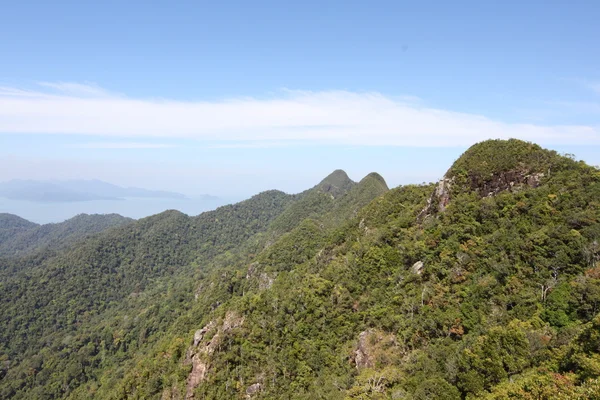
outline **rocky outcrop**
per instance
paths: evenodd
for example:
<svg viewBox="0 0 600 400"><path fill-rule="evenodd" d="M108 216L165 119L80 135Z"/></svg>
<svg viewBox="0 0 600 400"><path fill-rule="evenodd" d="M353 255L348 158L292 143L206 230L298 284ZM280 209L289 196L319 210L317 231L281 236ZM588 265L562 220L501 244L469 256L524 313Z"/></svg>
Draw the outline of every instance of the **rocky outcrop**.
<svg viewBox="0 0 600 400"><path fill-rule="evenodd" d="M417 217L419 221L423 220L424 218L428 216L436 213L445 211L446 208L450 200L450 190L452 186L453 180L445 177L440 180L436 186L434 191L428 200L426 205Z"/></svg>
<svg viewBox="0 0 600 400"><path fill-rule="evenodd" d="M254 262L250 264L249 264L247 268L246 279L248 280L254 277L258 267L259 267L259 263L258 262Z"/></svg>
<svg viewBox="0 0 600 400"><path fill-rule="evenodd" d="M355 350L353 359L355 367L360 370L366 368L373 368L378 364L387 364L398 358L399 350L394 335L380 331L374 330L367 330L360 333L358 337L358 342Z"/></svg>
<svg viewBox="0 0 600 400"><path fill-rule="evenodd" d="M259 284L259 290L263 290L270 289L273 284L274 280L274 278L270 277L268 274L263 272L259 276L258 282Z"/></svg>
<svg viewBox="0 0 600 400"><path fill-rule="evenodd" d="M411 268L412 272L418 275L421 275L423 271L424 265L423 261L416 261Z"/></svg>
<svg viewBox="0 0 600 400"><path fill-rule="evenodd" d="M186 394L185 399L194 399L194 390L200 383L206 379L206 375L208 371L209 366L208 362L202 360L202 356L199 352L192 357L192 370L188 377L186 389Z"/></svg>
<svg viewBox="0 0 600 400"><path fill-rule="evenodd" d="M514 192L522 189L525 187L530 187L534 188L539 186L542 178L544 177L544 173L539 173L527 174L521 171L508 171L492 175L492 178L474 188L482 197L490 197L504 191L509 191Z"/></svg>
<svg viewBox="0 0 600 400"><path fill-rule="evenodd" d="M452 179L444 178L439 181L434 192L433 196L435 196L438 211L443 212L446 208L450 200L450 191L453 181Z"/></svg>
<svg viewBox="0 0 600 400"><path fill-rule="evenodd" d="M192 344L188 349L184 362L184 364L192 364L192 369L187 379L186 392L185 399L194 399L194 390L204 381L205 381L210 370L210 357L216 350L226 334L242 325L244 321L243 317L234 312L228 312L219 325L214 320L209 322L208 324L194 333Z"/></svg>
<svg viewBox="0 0 600 400"><path fill-rule="evenodd" d="M426 217L434 214L438 212L444 212L451 200L453 192L468 190L477 192L482 197L491 197L505 191L516 192L527 187L534 188L538 187L541 183L544 173L527 173L523 170L512 170L492 174L489 178L484 180L476 179L471 179L466 188L456 188L454 177L450 179L446 177L439 181L434 190L425 207L418 215L418 219L422 220Z"/></svg>
<svg viewBox="0 0 600 400"><path fill-rule="evenodd" d="M359 334L358 342L358 346L354 352L354 362L357 369L373 367L373 362L370 356L369 351L367 344L367 339L372 332L368 331L364 331Z"/></svg>
<svg viewBox="0 0 600 400"><path fill-rule="evenodd" d="M257 394L261 391L262 387L261 383L255 383L251 385L246 389L246 398L249 399L253 397L253 396Z"/></svg>
<svg viewBox="0 0 600 400"><path fill-rule="evenodd" d="M259 262L254 262L249 265L247 270L246 279L248 280L255 279L258 283L258 289L262 291L268 289L272 287L275 278L271 276L265 272L258 272L261 270Z"/></svg>

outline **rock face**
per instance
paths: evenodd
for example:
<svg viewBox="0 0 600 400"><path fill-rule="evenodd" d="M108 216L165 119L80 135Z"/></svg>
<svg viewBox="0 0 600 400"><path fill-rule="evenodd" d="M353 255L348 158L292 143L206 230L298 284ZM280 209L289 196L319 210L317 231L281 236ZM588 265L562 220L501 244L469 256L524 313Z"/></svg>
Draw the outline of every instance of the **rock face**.
<svg viewBox="0 0 600 400"><path fill-rule="evenodd" d="M194 337L193 347L197 347L200 342L208 330L209 328L209 326L205 326L204 328L200 329L195 332Z"/></svg>
<svg viewBox="0 0 600 400"><path fill-rule="evenodd" d="M200 383L206 379L206 375L209 367L208 363L203 361L199 352L192 357L192 370L188 377L186 394L185 398L190 399L194 398L193 391Z"/></svg>
<svg viewBox="0 0 600 400"><path fill-rule="evenodd" d="M246 389L246 398L249 399L254 395L260 392L262 388L262 385L259 383L255 383L251 385Z"/></svg>
<svg viewBox="0 0 600 400"><path fill-rule="evenodd" d="M440 180L436 186L434 191L428 200L426 205L424 209L420 212L418 216L418 220L422 220L426 217L430 215L434 214L438 212L444 212L446 208L450 201L450 190L452 186L453 180L445 177Z"/></svg>
<svg viewBox="0 0 600 400"><path fill-rule="evenodd" d="M414 263L411 269L413 273L420 275L421 275L424 267L424 263L421 261L416 261L418 262Z"/></svg>
<svg viewBox="0 0 600 400"><path fill-rule="evenodd" d="M545 173L534 173L528 174L522 171L517 170L513 170L492 174L491 178L483 182L471 181L467 190L471 190L476 192L482 197L491 197L505 191L515 192L521 190L526 187L535 188L539 186ZM427 216L432 215L438 212L444 212L451 200L453 191L455 185L454 178L445 177L439 181L426 206L418 215L419 220L423 219Z"/></svg>
<svg viewBox="0 0 600 400"><path fill-rule="evenodd" d="M542 178L545 177L543 173L526 174L519 171L509 171L493 175L493 178L480 186L477 190L482 197L490 197L504 191L517 191L526 186L534 188L539 186Z"/></svg>
<svg viewBox="0 0 600 400"><path fill-rule="evenodd" d="M273 284L274 280L274 278L270 277L268 274L264 272L260 274L259 279L259 290L263 290L270 289Z"/></svg>
<svg viewBox="0 0 600 400"><path fill-rule="evenodd" d="M354 352L354 361L357 369L373 367L373 362L370 356L369 351L367 344L367 338L373 333L370 331L364 331L359 334L357 349Z"/></svg>
<svg viewBox="0 0 600 400"><path fill-rule="evenodd" d="M402 354L396 341L395 335L387 332L371 329L359 333L358 342L354 354L353 361L357 369L374 368L382 365L389 364L393 360L397 360Z"/></svg>
<svg viewBox="0 0 600 400"><path fill-rule="evenodd" d="M443 212L446 208L450 200L450 191L452 183L452 179L444 178L439 181L437 186L433 195L437 200L437 205L438 211Z"/></svg>
<svg viewBox="0 0 600 400"><path fill-rule="evenodd" d="M258 288L260 291L269 289L272 286L275 278L271 276L265 272L258 272L261 270L260 266L258 262L254 262L248 266L246 277L247 280L254 279L258 282Z"/></svg>
<svg viewBox="0 0 600 400"><path fill-rule="evenodd" d="M556 152L544 149L535 144L515 139L507 140L487 140L473 145L458 158L437 185L426 206L419 215L420 220L439 212L444 212L448 204L461 193L476 192L481 198L493 196L506 191L514 192L527 188L535 188L541 184L545 174L549 175L553 168L563 162L561 157Z"/></svg>
<svg viewBox="0 0 600 400"><path fill-rule="evenodd" d="M192 345L188 349L184 364L192 364L192 370L188 376L187 382L185 399L194 399L194 391L197 386L205 380L210 369L210 357L216 350L226 334L232 330L241 326L244 321L243 317L234 312L228 312L219 325L214 320L209 322L206 326L197 330L194 334ZM211 338L209 334L213 334Z"/></svg>

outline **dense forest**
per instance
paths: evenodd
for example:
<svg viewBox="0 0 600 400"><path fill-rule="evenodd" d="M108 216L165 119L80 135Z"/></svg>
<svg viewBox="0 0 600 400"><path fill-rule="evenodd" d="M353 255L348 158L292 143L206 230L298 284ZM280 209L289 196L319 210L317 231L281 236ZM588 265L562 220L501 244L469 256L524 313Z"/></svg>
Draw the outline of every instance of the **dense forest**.
<svg viewBox="0 0 600 400"><path fill-rule="evenodd" d="M7 257L23 256L46 250L58 250L92 235L113 227L124 225L134 220L116 214L96 215L81 214L61 223L54 223L38 225L11 214L0 214L0 256Z"/></svg>
<svg viewBox="0 0 600 400"><path fill-rule="evenodd" d="M134 222L112 215L100 220L81 217L45 228L11 215L0 215L0 398L15 399L487 399L600 399L600 170L531 143L513 140L490 140L470 147L437 183L389 188L382 177L374 172L355 183L339 169L312 188L296 195L273 191L193 217L172 210Z"/></svg>

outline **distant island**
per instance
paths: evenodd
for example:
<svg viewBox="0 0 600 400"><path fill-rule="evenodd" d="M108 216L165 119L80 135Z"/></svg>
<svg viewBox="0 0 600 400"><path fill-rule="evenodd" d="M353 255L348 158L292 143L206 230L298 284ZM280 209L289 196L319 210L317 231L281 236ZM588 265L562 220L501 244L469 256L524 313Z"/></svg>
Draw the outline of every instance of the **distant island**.
<svg viewBox="0 0 600 400"><path fill-rule="evenodd" d="M153 198L176 199L187 199L185 195L179 193L166 191L151 190L134 187L122 187L99 180L78 180L56 181L16 180L0 183L0 196L12 200L22 200L38 202L77 202L99 200L122 200L125 198Z"/></svg>

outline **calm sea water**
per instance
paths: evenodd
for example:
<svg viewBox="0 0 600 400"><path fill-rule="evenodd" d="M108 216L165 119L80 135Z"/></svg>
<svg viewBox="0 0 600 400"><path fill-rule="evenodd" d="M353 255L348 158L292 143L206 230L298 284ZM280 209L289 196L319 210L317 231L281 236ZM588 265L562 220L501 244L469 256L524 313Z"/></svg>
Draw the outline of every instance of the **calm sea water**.
<svg viewBox="0 0 600 400"><path fill-rule="evenodd" d="M102 214L115 213L137 219L172 209L178 210L189 215L197 215L205 211L211 210L228 202L223 200L189 199L129 198L122 200L104 200L80 202L58 203L43 203L0 198L0 213L11 213L36 223L46 223L61 222L81 213L94 214Z"/></svg>

